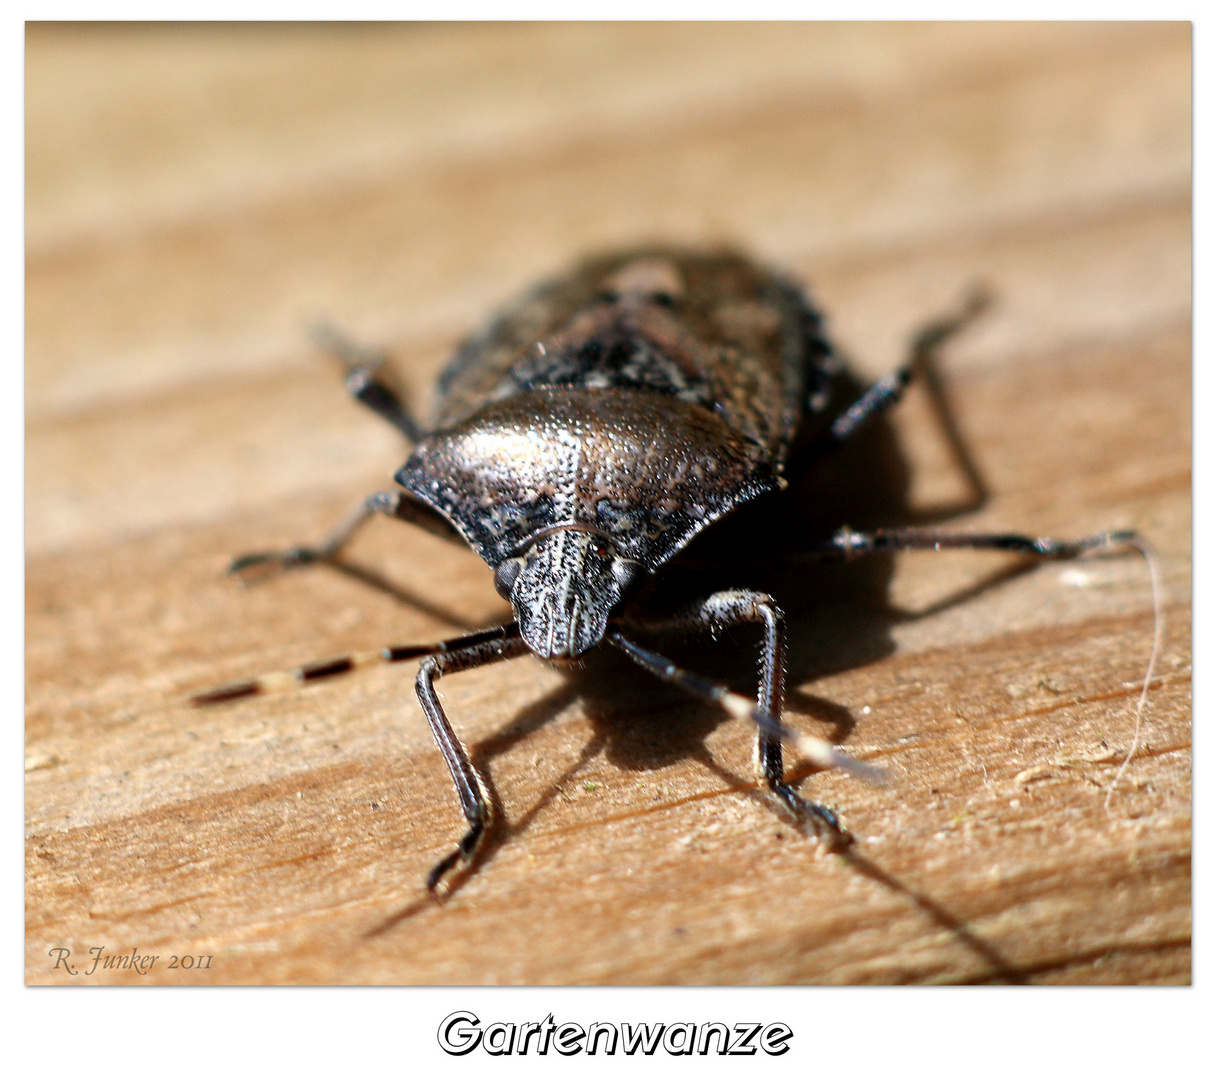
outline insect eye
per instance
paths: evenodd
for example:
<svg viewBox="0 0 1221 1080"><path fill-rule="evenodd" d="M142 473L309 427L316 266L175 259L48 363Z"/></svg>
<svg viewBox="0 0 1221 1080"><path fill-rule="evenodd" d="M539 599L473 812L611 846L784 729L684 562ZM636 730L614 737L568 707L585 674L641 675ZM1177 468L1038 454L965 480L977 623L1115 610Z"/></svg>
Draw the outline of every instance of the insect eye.
<svg viewBox="0 0 1221 1080"><path fill-rule="evenodd" d="M524 560L520 558L505 559L497 566L494 576L494 585L499 595L505 599L510 599L513 586L524 565Z"/></svg>

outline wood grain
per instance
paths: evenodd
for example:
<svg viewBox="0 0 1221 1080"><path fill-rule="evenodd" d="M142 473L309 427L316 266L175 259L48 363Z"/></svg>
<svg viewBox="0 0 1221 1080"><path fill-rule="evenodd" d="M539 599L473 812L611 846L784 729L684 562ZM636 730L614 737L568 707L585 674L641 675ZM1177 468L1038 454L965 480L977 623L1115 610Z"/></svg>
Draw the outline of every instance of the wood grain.
<svg viewBox="0 0 1221 1080"><path fill-rule="evenodd" d="M602 983L1188 982L1191 978L1191 291L1190 28L1186 25L541 25L508 26L30 26L27 37L26 679L27 982ZM878 790L830 773L805 778L802 791L836 805L859 841L851 857L826 857L782 823L751 789L750 733L605 659L571 678L527 658L445 680L445 704L496 789L505 825L481 870L443 906L423 898L422 877L460 833L455 797L412 694L412 672L393 668L221 708L191 710L185 696L208 685L391 641L430 640L504 616L486 569L473 555L391 522L374 523L343 560L242 590L222 574L230 554L317 537L356 499L384 484L404 453L395 435L346 399L331 366L308 349L302 327L318 312L391 353L396 373L420 400L455 341L520 287L594 248L655 239L739 245L804 279L829 315L835 341L871 376L894 365L911 330L984 280L997 302L947 353L945 374L964 435L989 482L991 500L954 527L1077 536L1116 526L1139 528L1159 549L1165 584L1165 646L1134 758L1106 799L1129 745L1153 627L1148 572L1139 557L1107 557L1007 574L1008 560L977 555L903 556L881 578L888 605L777 569L794 637L788 716L893 773ZM964 493L925 395L915 390L893 421L917 511ZM72 980L48 951L97 947L162 957L147 975L114 968ZM683 655L749 685L750 636ZM213 957L205 970L166 967L181 954Z"/></svg>

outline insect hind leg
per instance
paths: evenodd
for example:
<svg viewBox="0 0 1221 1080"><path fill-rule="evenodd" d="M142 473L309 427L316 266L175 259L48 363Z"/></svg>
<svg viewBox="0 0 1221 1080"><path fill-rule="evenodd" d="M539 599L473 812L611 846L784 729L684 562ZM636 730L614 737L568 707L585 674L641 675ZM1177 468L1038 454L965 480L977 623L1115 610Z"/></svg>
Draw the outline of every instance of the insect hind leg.
<svg viewBox="0 0 1221 1080"><path fill-rule="evenodd" d="M1125 530L1110 531L1069 540L1010 533L960 533L930 529L880 529L865 534L845 527L813 553L822 557L847 560L864 555L900 551L969 549L1003 551L1052 560L1072 559L1091 551L1110 549L1144 551L1148 546L1136 532Z"/></svg>
<svg viewBox="0 0 1221 1080"><path fill-rule="evenodd" d="M929 323L913 336L907 360L895 371L875 382L833 422L823 441L828 449L853 437L870 419L887 411L901 400L914 378L919 377L926 387L940 426L957 465L970 489L968 496L951 512L962 513L981 507L988 499L988 488L958 427L937 363L938 352L947 340L962 330L988 306L990 298L982 288L977 288L967 298L959 310Z"/></svg>
<svg viewBox="0 0 1221 1080"><path fill-rule="evenodd" d="M393 425L414 444L422 438L422 429L396 391L376 373L385 361L384 354L360 345L328 323L319 323L312 329L311 336L316 345L337 359L346 368L345 387L353 397Z"/></svg>

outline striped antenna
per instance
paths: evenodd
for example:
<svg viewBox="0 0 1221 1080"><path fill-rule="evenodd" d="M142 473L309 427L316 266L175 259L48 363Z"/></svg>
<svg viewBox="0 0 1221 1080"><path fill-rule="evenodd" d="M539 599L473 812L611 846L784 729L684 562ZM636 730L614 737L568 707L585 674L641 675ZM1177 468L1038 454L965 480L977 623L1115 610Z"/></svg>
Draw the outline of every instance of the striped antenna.
<svg viewBox="0 0 1221 1080"><path fill-rule="evenodd" d="M227 684L202 691L191 696L190 703L198 707L224 703L338 676L380 663L395 663L458 650L517 635L516 623L510 623L428 645L391 645L378 650L359 652L303 665L293 670L266 674L253 679Z"/></svg>
<svg viewBox="0 0 1221 1080"><path fill-rule="evenodd" d="M695 697L718 704L731 716L752 722L761 729L790 745L803 760L824 768L839 768L859 779L875 784L885 784L890 777L886 771L853 758L822 738L797 732L787 726L777 717L758 708L754 701L723 686L680 668L663 656L631 641L619 633L611 631L606 639L659 679L677 686Z"/></svg>

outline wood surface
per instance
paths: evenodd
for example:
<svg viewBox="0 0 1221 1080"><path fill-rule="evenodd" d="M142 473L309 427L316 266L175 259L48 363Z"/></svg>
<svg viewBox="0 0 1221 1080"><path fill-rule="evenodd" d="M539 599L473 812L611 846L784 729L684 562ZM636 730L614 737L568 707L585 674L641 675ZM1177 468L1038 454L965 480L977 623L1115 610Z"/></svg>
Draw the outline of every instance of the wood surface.
<svg viewBox="0 0 1221 1080"><path fill-rule="evenodd" d="M26 980L31 983L1181 983L1191 981L1191 38L1188 24L189 26L30 25L27 36L26 519ZM420 403L455 342L519 289L595 249L652 240L733 244L793 273L819 298L838 346L870 377L896 365L913 330L983 281L995 303L945 354L947 392L991 497L952 527L1064 536L1135 527L1158 548L1164 582L1164 646L1134 757L1107 798L1130 744L1153 628L1149 572L1138 555L1021 568L1005 557L949 553L901 556L860 588L807 588L811 567L774 567L793 632L787 718L892 772L886 788L823 772L800 789L837 807L858 841L850 856L828 856L781 821L751 787L750 731L608 659L570 676L527 657L443 681L444 705L494 787L504 824L480 869L443 906L426 899L422 878L462 832L454 792L414 697L412 664L202 711L186 697L208 686L386 642L429 641L504 618L488 569L473 555L397 522L374 522L335 567L308 568L244 589L223 573L230 555L316 538L362 496L385 485L405 453L397 434L346 398L332 363L309 348L304 328L320 314L390 354L393 370ZM893 415L912 519L967 492L920 388ZM748 690L754 642L745 634L682 658ZM50 949L160 956L147 974L116 968L70 977ZM825 504L858 525L877 477L832 472L851 481ZM210 956L207 968L168 968L171 955Z"/></svg>

